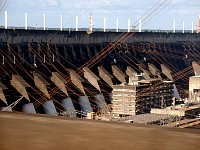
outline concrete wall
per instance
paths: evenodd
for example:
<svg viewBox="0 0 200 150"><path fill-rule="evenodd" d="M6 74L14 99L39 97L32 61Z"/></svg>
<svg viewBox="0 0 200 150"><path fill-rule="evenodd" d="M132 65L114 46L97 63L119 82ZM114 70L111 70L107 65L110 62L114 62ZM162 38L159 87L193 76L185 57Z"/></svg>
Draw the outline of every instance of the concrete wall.
<svg viewBox="0 0 200 150"><path fill-rule="evenodd" d="M0 41L3 42L13 43L28 42L28 43L35 42L44 42L56 44L65 44L69 43L73 44L86 43L84 44L93 43L108 43L113 41L122 33L120 32L95 32L89 35L85 32L81 31L77 32L71 31L55 31L50 30L46 31L40 30L24 30L14 29L16 30L10 29L6 30L4 29L0 29ZM167 43L183 41L198 42L200 39L200 35L196 33L183 33L185 34L179 33L164 33L154 32L156 33L150 32L141 32L143 33L138 33L134 34L127 40L126 41L127 43L138 42L146 42L163 43Z"/></svg>

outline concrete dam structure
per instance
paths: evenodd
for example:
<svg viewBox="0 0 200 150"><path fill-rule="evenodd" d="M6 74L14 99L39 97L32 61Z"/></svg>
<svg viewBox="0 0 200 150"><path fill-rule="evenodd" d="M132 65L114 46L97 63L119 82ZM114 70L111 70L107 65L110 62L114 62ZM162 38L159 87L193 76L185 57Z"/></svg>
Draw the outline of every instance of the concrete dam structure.
<svg viewBox="0 0 200 150"><path fill-rule="evenodd" d="M166 106L171 106L173 96L184 98L188 96L188 84L189 76L195 75L191 66L194 61L198 62L200 50L200 36L196 33L165 33L153 32L129 33L127 39L115 40L124 33L118 32L95 32L91 34L87 34L87 32L76 31L30 30L8 29L1 29L0 32L0 91L0 104L1 110L14 111L21 111L29 113L44 113L54 115L65 113L70 116L85 116L84 113L97 112L112 103L112 92L114 85L127 84L135 85L133 81L139 81L139 79L135 79L136 76L142 78L142 83L138 82L141 86L136 88L138 92L142 94L136 97L142 97L143 101L137 105L153 108L164 106L164 100ZM151 84L157 84L158 80L162 81L161 86L164 87L161 91L167 93L164 95L155 95L155 91L152 93L156 96L146 103L144 96L151 98L152 91L139 90L144 87L154 89ZM104 55L98 55L103 49L113 47ZM149 111L149 109L143 109L137 108L136 114ZM91 61L94 57L98 58L98 61ZM150 92L148 96L141 93ZM111 43L118 43L114 47ZM163 81L171 81L170 83Z"/></svg>

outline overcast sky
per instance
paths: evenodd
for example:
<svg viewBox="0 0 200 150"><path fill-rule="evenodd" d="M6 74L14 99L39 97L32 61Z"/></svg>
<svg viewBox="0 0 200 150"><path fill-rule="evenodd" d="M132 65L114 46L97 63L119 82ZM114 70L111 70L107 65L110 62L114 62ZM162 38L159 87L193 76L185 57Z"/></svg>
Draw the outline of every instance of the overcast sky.
<svg viewBox="0 0 200 150"><path fill-rule="evenodd" d="M132 25L140 18L151 8L161 0L8 0L7 4L1 12L0 18L1 16L0 24L4 26L4 11L7 10L8 12L8 25L13 26L17 26L24 27L24 13L27 12L28 14L28 22L29 26L38 27L43 25L43 13L47 14L46 15L47 23L47 27L60 27L60 15L63 15L63 27L75 27L75 16L78 15L79 17L79 27L88 27L88 19L91 12L93 14L94 22L94 27L99 27L103 28L103 18L106 17L107 19L107 28L116 28L116 18L119 17L119 28L127 28L127 21L130 17ZM198 14L200 14L200 0L173 0L170 4L166 3L164 7L154 15L146 20L146 22L143 26L143 28L158 29L173 29L173 21L176 20L177 28L182 29L182 23L184 20L186 29L191 29L191 24L193 21L196 26L197 24Z"/></svg>

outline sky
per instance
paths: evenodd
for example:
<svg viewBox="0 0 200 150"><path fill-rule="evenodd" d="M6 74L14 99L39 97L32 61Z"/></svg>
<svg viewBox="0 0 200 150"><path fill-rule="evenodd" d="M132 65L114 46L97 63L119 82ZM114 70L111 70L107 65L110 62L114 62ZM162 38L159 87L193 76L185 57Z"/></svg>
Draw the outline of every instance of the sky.
<svg viewBox="0 0 200 150"><path fill-rule="evenodd" d="M145 15L153 6L161 0L7 0L7 2L3 9L1 9L0 14L0 25L4 25L4 11L8 11L8 26L24 27L24 15L26 11L28 14L28 25L34 27L43 27L43 14L46 13L46 24L47 28L60 28L60 15L63 15L63 28L75 28L75 16L79 16L79 27L87 28L89 23L89 15L92 14L93 18L94 28L103 28L103 24L104 16L106 19L106 28L116 28L116 18L120 19L119 20L119 28L127 28L128 24L128 19L130 19L133 26L140 18L145 18L142 24L142 29L153 29L172 30L174 19L176 22L176 29L182 29L183 20L185 24L185 29L191 29L192 23L194 21L194 29L197 28L198 21L198 17L200 13L200 0L168 0L172 2L165 4L162 8L158 9L156 13L150 17L145 17Z"/></svg>

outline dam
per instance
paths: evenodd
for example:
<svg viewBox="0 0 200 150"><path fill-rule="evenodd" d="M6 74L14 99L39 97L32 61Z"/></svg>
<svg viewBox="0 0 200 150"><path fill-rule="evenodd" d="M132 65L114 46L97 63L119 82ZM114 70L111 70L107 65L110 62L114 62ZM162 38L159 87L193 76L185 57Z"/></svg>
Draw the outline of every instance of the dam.
<svg viewBox="0 0 200 150"><path fill-rule="evenodd" d="M33 30L12 29L0 29L0 54L1 72L0 77L1 81L1 96L0 107L10 110L7 106L14 104L14 108L9 111L30 111L34 113L45 113L53 115L57 115L65 110L70 111L70 115L82 115L82 112L87 112L98 111L98 108L106 106L112 103L112 96L113 85L126 84L130 83L131 75L129 74L135 73L142 76L146 81L142 84L149 87L153 82L148 80L169 80L174 83L167 84L169 91L168 96L170 100L166 100L166 106L170 106L172 102L171 98L174 96L170 91L172 84L176 85L175 92L179 99L188 97L189 93L188 91L189 77L195 75L192 66L192 62L198 61L200 49L200 37L198 33L186 33L148 32L130 32L125 40L116 40L125 33L119 32L94 32L90 34L84 31ZM114 48L108 50L110 51L101 57L97 57L105 48L109 48L109 46ZM157 106L161 107L162 99L163 95L160 94L159 99L155 100ZM145 103L145 107L155 107L154 105L149 106ZM99 58L95 61L91 61L94 57ZM113 43L118 44L113 47ZM146 109L142 111L149 112ZM129 73L126 69L129 68ZM15 103L18 99L20 101Z"/></svg>

